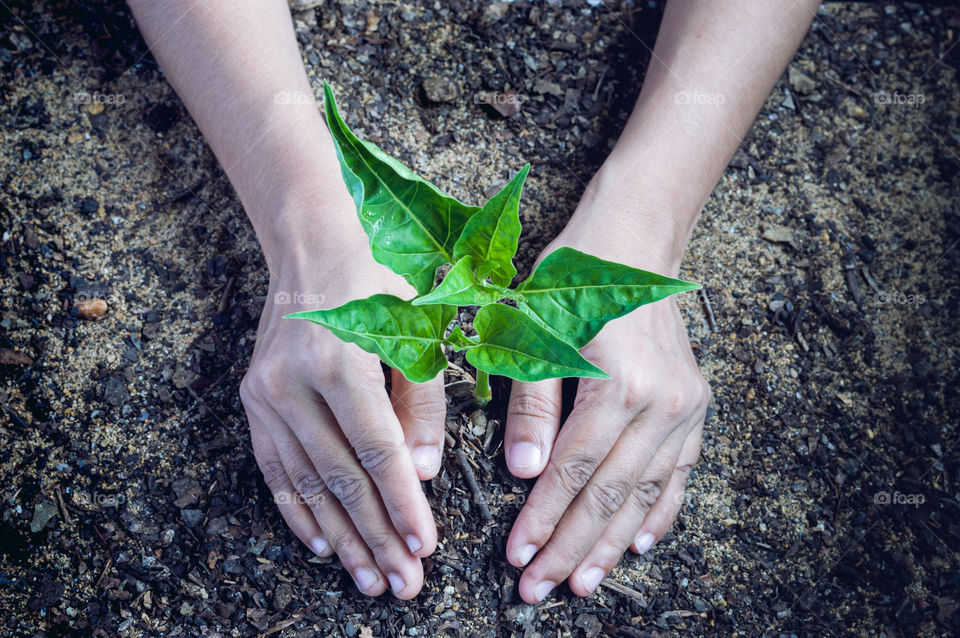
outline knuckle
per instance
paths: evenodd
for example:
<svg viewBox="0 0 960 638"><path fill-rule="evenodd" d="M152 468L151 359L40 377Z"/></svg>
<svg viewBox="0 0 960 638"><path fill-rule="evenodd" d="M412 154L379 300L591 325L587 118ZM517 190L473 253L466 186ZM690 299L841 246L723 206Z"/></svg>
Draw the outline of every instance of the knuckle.
<svg viewBox="0 0 960 638"><path fill-rule="evenodd" d="M573 410L590 410L600 408L605 408L609 403L609 391L607 387L593 379L581 379L578 385Z"/></svg>
<svg viewBox="0 0 960 638"><path fill-rule="evenodd" d="M685 482L690 475L695 464L691 463L685 463L683 464L679 464L675 467L674 471L676 478Z"/></svg>
<svg viewBox="0 0 960 638"><path fill-rule="evenodd" d="M239 388L239 394L242 402L245 407L249 407L254 402L254 398L251 392L249 371L241 381Z"/></svg>
<svg viewBox="0 0 960 638"><path fill-rule="evenodd" d="M444 396L435 393L421 392L405 392L394 398L393 403L405 413L409 425L423 425L435 422L444 414L446 407Z"/></svg>
<svg viewBox="0 0 960 638"><path fill-rule="evenodd" d="M615 480L610 482L589 484L585 489L586 502L597 519L601 521L609 521L619 510L630 493L631 485L625 481Z"/></svg>
<svg viewBox="0 0 960 638"><path fill-rule="evenodd" d="M576 496L583 488L587 483L593 474L596 464L592 459L584 457L574 457L559 460L556 466L556 474L558 482L562 490L571 498Z"/></svg>
<svg viewBox="0 0 960 638"><path fill-rule="evenodd" d="M349 529L339 529L332 533L328 533L327 540L334 551L344 562L350 558L362 555L360 549L360 545L355 533Z"/></svg>
<svg viewBox="0 0 960 638"><path fill-rule="evenodd" d="M547 396L539 390L523 389L513 398L510 407L510 416L526 418L533 420L541 420L554 418L558 412L555 399L551 398Z"/></svg>
<svg viewBox="0 0 960 638"><path fill-rule="evenodd" d="M261 401L276 402L288 394L291 385L290 372L282 366L272 362L268 363L262 362L250 368L244 380L248 399L252 401ZM241 390L245 387L242 383Z"/></svg>
<svg viewBox="0 0 960 638"><path fill-rule="evenodd" d="M366 535L364 538L366 545L375 556L381 556L386 553L391 544L392 539L389 533L377 531Z"/></svg>
<svg viewBox="0 0 960 638"><path fill-rule="evenodd" d="M701 377L699 382L700 390L700 396L699 407L702 409L706 409L709 405L712 399L712 390L708 382Z"/></svg>
<svg viewBox="0 0 960 638"><path fill-rule="evenodd" d="M285 469L280 461L276 459L262 460L258 458L258 465L264 478L265 485L274 493L287 487L288 480Z"/></svg>
<svg viewBox="0 0 960 638"><path fill-rule="evenodd" d="M395 442L375 441L371 441L355 446L354 451L362 467L369 473L375 476L387 473L396 460L399 449L399 444Z"/></svg>
<svg viewBox="0 0 960 638"><path fill-rule="evenodd" d="M664 392L661 398L661 410L666 420L673 422L680 421L686 418L692 410L693 406L690 401L691 396L688 390L678 384L672 388Z"/></svg>
<svg viewBox="0 0 960 638"><path fill-rule="evenodd" d="M650 479L646 479L640 482L634 489L630 496L634 504L640 511L645 512L650 510L659 498L663 491L666 485L666 480L660 477Z"/></svg>
<svg viewBox="0 0 960 638"><path fill-rule="evenodd" d="M606 536L605 541L606 545L614 550L610 553L617 556L622 555L630 546L635 541L635 536L626 534L624 531L611 529L618 526L610 525L605 533Z"/></svg>
<svg viewBox="0 0 960 638"><path fill-rule="evenodd" d="M297 492L305 501L309 506L314 507L322 504L328 490L323 480L316 472L310 471L305 471L295 480L294 485Z"/></svg>
<svg viewBox="0 0 960 638"><path fill-rule="evenodd" d="M348 510L354 510L364 501L365 489L364 480L352 471L338 468L331 471L326 480L327 487L333 496Z"/></svg>
<svg viewBox="0 0 960 638"><path fill-rule="evenodd" d="M635 414L644 410L650 402L650 395L648 382L639 376L640 375L627 375L624 380L623 394L621 400L621 404L628 413Z"/></svg>
<svg viewBox="0 0 960 638"><path fill-rule="evenodd" d="M309 365L308 372L311 383L318 388L325 388L334 381L332 371L333 367L329 365L324 361L318 359Z"/></svg>

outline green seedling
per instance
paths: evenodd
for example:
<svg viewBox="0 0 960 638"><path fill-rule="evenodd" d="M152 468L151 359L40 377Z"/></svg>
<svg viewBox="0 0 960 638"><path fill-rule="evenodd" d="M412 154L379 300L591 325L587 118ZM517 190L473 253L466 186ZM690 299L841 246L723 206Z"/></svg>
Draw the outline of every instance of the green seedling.
<svg viewBox="0 0 960 638"><path fill-rule="evenodd" d="M334 308L294 313L286 316L316 322L340 338L370 352L414 382L428 382L449 365L442 346L465 352L466 361L476 369L475 397L481 405L490 400L489 374L500 375L527 382L559 377L610 377L578 352L611 320L625 315L640 306L701 286L608 261L564 246L552 252L541 261L527 279L510 289L517 272L513 262L521 232L519 201L529 165L524 166L508 184L481 207L468 206L447 195L371 143L358 138L340 117L331 87L324 82L324 106L327 123L333 137L344 181L355 203L375 260L404 277L418 293L408 300L381 293ZM479 306L473 322L474 335L468 335L458 325L447 331L460 306ZM452 267L436 286L436 270L445 263Z"/></svg>

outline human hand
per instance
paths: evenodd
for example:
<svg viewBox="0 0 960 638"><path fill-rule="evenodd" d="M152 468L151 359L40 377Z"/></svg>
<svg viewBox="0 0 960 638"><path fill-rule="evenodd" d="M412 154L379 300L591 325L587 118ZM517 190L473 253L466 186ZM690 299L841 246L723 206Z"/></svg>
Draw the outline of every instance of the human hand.
<svg viewBox="0 0 960 638"><path fill-rule="evenodd" d="M291 312L334 306L375 293L388 292L407 299L415 293L403 279L373 261L359 223L334 233L326 233L333 241L313 239L321 232L304 233L297 241L317 242L287 250L283 257L273 256L269 289L249 370L241 383L240 393L248 418L256 461L285 521L297 537L321 557L336 553L362 592L375 597L390 588L399 599L411 599L420 591L423 581L422 558L434 552L438 533L419 481L431 479L439 470L442 452L445 405L442 377L423 384L411 383L393 369L391 394L387 396L380 359L308 322L281 318Z"/></svg>
<svg viewBox="0 0 960 638"><path fill-rule="evenodd" d="M610 379L579 379L574 408L561 428L561 380L513 384L509 405L504 445L508 468L519 478L539 477L509 536L506 555L511 564L525 568L519 584L520 596L529 603L537 603L566 578L573 593L582 596L591 594L628 548L642 555L668 531L680 508L686 480L699 455L702 428L711 393L697 366L678 307L671 298L641 308L608 324L580 353L610 374ZM594 229L613 230L608 226L584 223L582 214L543 252L544 256L564 244L618 261L616 234L599 237ZM663 260L657 272L674 276L674 265ZM630 248L636 254L639 241Z"/></svg>

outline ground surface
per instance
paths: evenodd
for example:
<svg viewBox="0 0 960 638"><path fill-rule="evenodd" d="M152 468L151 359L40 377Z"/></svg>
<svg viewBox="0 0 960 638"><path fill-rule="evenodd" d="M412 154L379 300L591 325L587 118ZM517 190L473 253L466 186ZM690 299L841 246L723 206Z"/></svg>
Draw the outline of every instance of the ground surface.
<svg viewBox="0 0 960 638"><path fill-rule="evenodd" d="M948 8L828 5L770 99L706 208L681 276L705 283L716 326L695 294L680 300L696 351L715 395L701 460L677 525L649 558L627 557L598 594L581 600L562 588L539 607L523 605L514 588L519 573L502 559L506 532L530 485L509 476L500 449L502 402L473 417L463 396L452 394L448 428L474 464L496 521L484 525L452 453L428 491L444 540L428 564L425 591L410 603L360 597L336 562L316 559L285 529L254 464L237 387L246 367L267 282L256 243L225 177L143 45L123 7L49 1L3 5L0 38L3 143L0 152L0 347L0 495L0 633L7 635L421 635L877 635L945 635L960 622L960 504L958 500L958 270L960 262L958 79L960 11ZM507 6L462 0L433 5L328 1L297 15L297 30L315 88L326 78L338 87L341 107L355 128L453 194L475 203L526 161L533 164L522 212L526 233L521 248L525 268L561 225L622 125L638 87L658 19L658 9L517 2ZM505 120L474 100L477 91L512 88L524 98L520 113ZM105 298L108 315L99 321L82 320L70 310L80 296ZM428 77L455 83L454 102L429 104L421 88Z"/></svg>

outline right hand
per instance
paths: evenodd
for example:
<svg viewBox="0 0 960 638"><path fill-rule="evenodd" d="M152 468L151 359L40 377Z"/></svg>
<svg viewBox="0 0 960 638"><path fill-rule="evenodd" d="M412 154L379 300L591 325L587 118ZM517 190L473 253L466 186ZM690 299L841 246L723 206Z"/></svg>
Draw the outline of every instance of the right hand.
<svg viewBox="0 0 960 638"><path fill-rule="evenodd" d="M445 400L442 375L427 383L414 384L393 369L391 395L386 392L379 358L341 340L322 327L303 320L281 318L291 312L332 307L376 293L390 293L406 299L414 296L414 290L401 278L374 261L359 223L344 232L326 234L328 241L316 240L317 228L300 236L316 243L308 249L298 245L273 261L268 297L263 310L249 370L240 385L240 395L248 418L255 457L281 514L295 535L321 557L336 553L362 592L376 597L390 588L399 599L413 599L424 585L421 559L436 549L437 530L419 481L431 479L439 471L444 440ZM294 294L321 297L297 301Z"/></svg>

